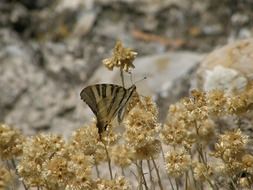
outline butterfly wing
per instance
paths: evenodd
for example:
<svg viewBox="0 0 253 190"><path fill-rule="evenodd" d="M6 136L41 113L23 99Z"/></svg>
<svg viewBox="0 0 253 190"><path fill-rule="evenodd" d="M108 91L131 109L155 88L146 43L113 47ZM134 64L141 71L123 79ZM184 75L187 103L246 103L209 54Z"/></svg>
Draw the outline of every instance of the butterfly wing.
<svg viewBox="0 0 253 190"><path fill-rule="evenodd" d="M131 86L128 90L127 88L127 93L126 98L123 103L118 112L117 118L119 123L121 123L123 121L124 117L126 114L128 108L128 104L133 96L137 94L135 94L136 92L136 86L135 85Z"/></svg>
<svg viewBox="0 0 253 190"><path fill-rule="evenodd" d="M118 113L127 103L131 97L136 88L137 87L133 86L128 89L126 89L120 86L111 84L99 84L95 85L92 85L85 88L81 91L80 95L82 100L88 104L88 105L96 116L97 118L97 126L99 130L99 133L102 133L105 129L106 131L106 126L113 120Z"/></svg>
<svg viewBox="0 0 253 190"><path fill-rule="evenodd" d="M95 94L97 86L95 85L93 86L89 86L83 89L80 94L82 100L87 103L87 104L91 109L96 116L97 116L98 111L97 102L98 102L100 97L98 97L96 93Z"/></svg>

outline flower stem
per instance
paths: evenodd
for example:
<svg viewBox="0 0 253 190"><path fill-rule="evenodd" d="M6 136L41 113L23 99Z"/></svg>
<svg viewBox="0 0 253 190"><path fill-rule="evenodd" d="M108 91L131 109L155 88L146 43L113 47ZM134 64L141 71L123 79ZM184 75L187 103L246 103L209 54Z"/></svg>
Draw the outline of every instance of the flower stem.
<svg viewBox="0 0 253 190"><path fill-rule="evenodd" d="M155 187L154 180L153 179L151 165L150 160L147 160L148 167L149 171L149 175L151 184L151 189L154 189Z"/></svg>
<svg viewBox="0 0 253 190"><path fill-rule="evenodd" d="M148 188L146 180L143 172L142 161L143 160L140 160L139 165L140 165L140 169L143 180L144 185L146 190L148 190Z"/></svg>
<svg viewBox="0 0 253 190"><path fill-rule="evenodd" d="M121 169L122 176L125 176L124 168L122 166Z"/></svg>
<svg viewBox="0 0 253 190"><path fill-rule="evenodd" d="M97 163L95 163L95 167L98 179L99 177L100 179L100 174L99 169Z"/></svg>
<svg viewBox="0 0 253 190"><path fill-rule="evenodd" d="M113 178L111 165L111 161L108 151L107 147L104 142L103 142L105 149L108 162L108 166L110 174L111 181Z"/></svg>
<svg viewBox="0 0 253 190"><path fill-rule="evenodd" d="M155 168L156 173L158 178L158 182L160 189L161 190L163 190L163 186L162 185L160 176L158 168L155 162L153 157L151 157L152 159L153 164Z"/></svg>
<svg viewBox="0 0 253 190"><path fill-rule="evenodd" d="M122 83L122 85L125 89L125 84L123 71L124 70L120 69L120 75Z"/></svg>
<svg viewBox="0 0 253 190"><path fill-rule="evenodd" d="M179 190L179 184L177 179L175 177L176 190Z"/></svg>
<svg viewBox="0 0 253 190"><path fill-rule="evenodd" d="M138 174L138 190L143 190L142 183L143 185L143 180L140 167L139 168L137 161L135 164L137 168Z"/></svg>
<svg viewBox="0 0 253 190"><path fill-rule="evenodd" d="M16 175L19 177L18 171L16 165L15 160L13 159L11 159L11 162L15 170ZM28 190L28 188L22 179L21 181L23 186L25 190Z"/></svg>
<svg viewBox="0 0 253 190"><path fill-rule="evenodd" d="M172 182L170 177L168 177L171 187L172 190L176 190L175 189Z"/></svg>
<svg viewBox="0 0 253 190"><path fill-rule="evenodd" d="M189 189L188 188L188 173L186 171L185 176L185 190Z"/></svg>

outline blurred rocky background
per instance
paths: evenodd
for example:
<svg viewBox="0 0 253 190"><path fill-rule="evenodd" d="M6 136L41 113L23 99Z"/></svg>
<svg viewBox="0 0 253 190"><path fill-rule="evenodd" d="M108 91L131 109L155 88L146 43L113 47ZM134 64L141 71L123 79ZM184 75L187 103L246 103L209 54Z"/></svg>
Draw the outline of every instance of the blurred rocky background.
<svg viewBox="0 0 253 190"><path fill-rule="evenodd" d="M135 82L147 75L147 80L138 83L138 92L143 95L152 95L160 107L160 115L161 121L165 118L169 104L188 94L195 71L201 71L202 67L198 70L198 66L206 55L217 48L239 39L249 38L253 36L253 0L247 0L70 0L0 0L0 121L22 129L27 134L33 134L39 131L45 131L49 130L67 136L74 128L78 128L91 119L92 114L88 107L80 100L79 94L82 88L90 84L101 82L119 83L117 71L107 71L100 61L109 56L116 40L120 39L126 47L130 47L139 53L135 62L136 69L131 73ZM247 55L247 63L253 64L252 46L247 46L246 51L241 52ZM230 62L228 57L223 63ZM221 58L226 51L219 54Z"/></svg>

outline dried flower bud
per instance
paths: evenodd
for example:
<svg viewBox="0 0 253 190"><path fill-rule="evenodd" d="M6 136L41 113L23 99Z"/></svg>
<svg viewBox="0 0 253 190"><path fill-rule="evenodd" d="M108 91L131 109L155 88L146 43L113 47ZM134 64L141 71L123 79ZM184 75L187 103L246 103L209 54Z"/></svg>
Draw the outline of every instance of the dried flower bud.
<svg viewBox="0 0 253 190"><path fill-rule="evenodd" d="M103 64L110 70L113 70L114 67L118 67L122 70L128 73L130 68L135 68L133 64L133 62L137 54L138 53L133 51L129 48L124 48L121 41L117 41L117 42L114 48L113 55L111 58L108 58L103 60Z"/></svg>

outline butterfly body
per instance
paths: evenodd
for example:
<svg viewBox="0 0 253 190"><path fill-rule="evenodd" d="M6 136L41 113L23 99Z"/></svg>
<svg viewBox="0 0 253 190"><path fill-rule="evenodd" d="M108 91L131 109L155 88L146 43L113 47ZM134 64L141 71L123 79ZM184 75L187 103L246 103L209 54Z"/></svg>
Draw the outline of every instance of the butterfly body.
<svg viewBox="0 0 253 190"><path fill-rule="evenodd" d="M113 84L96 84L94 85L88 86L83 89L80 94L82 100L88 104L92 111L95 115L97 119L97 126L100 137L101 137L101 133L105 131L107 127L116 116L117 114L119 118L125 114L122 114L123 110L128 103L132 96L136 90L136 86L134 85L127 89L121 86Z"/></svg>

